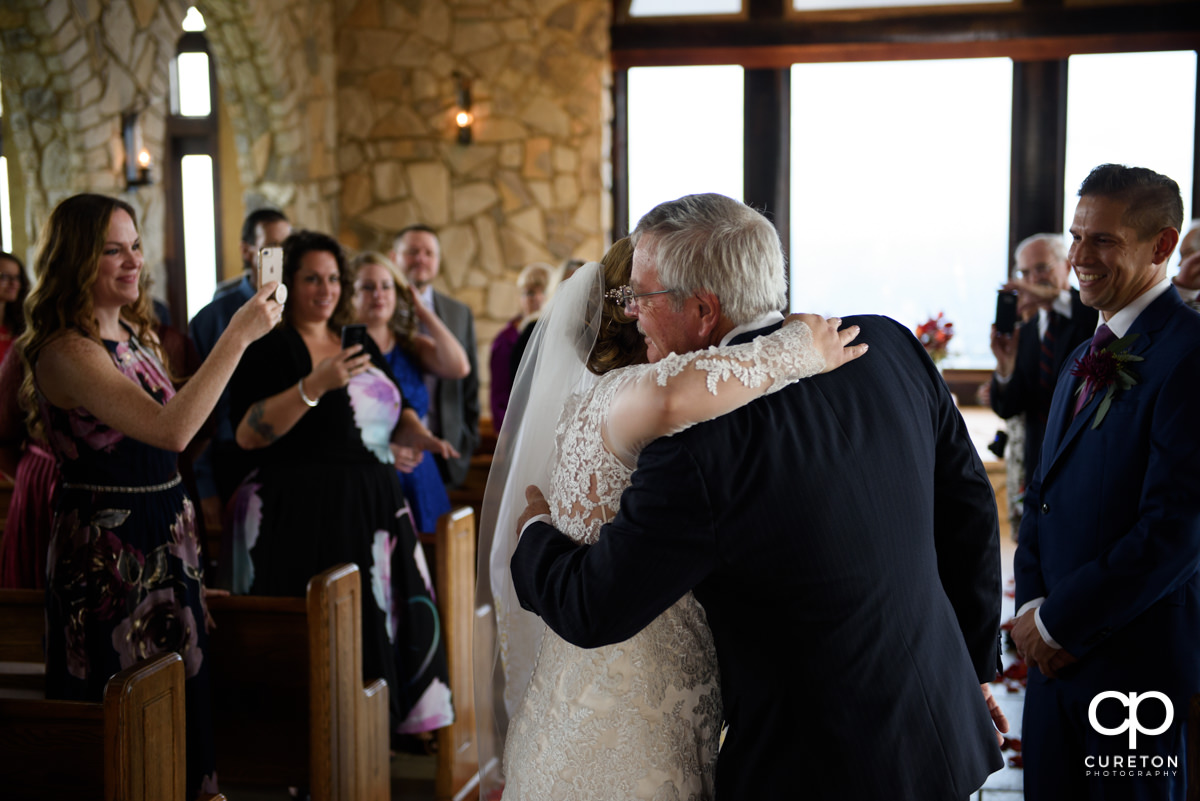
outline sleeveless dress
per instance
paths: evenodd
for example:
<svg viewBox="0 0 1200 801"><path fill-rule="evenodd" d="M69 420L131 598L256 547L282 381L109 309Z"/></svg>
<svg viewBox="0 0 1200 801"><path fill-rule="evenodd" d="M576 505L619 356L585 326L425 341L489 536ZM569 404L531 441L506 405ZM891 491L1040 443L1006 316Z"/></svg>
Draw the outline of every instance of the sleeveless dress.
<svg viewBox="0 0 1200 801"><path fill-rule="evenodd" d="M187 783L191 797L199 791L216 792L207 659L206 609L201 592L203 573L194 507L181 485L175 453L142 443L106 426L82 407L68 410L52 406L39 392L38 402L50 446L58 462L61 475L48 555L46 697L99 702L106 682L113 674L153 655L174 651L183 657L185 668ZM128 342L103 341L118 369L163 405L175 392L159 360L131 331Z"/></svg>
<svg viewBox="0 0 1200 801"><path fill-rule="evenodd" d="M438 518L451 509L450 499L433 455L427 454L410 474L397 471L402 488L413 514L417 531L423 533L435 532ZM422 370L413 360L412 356L397 346L392 348L385 358L405 400L423 421L428 417L430 398Z"/></svg>
<svg viewBox="0 0 1200 801"><path fill-rule="evenodd" d="M619 644L589 650L573 646L546 628L527 692L508 729L504 755L505 801L544 799L651 799L661 801L712 799L716 756L723 717L715 647L702 608L690 592L638 634ZM603 375L592 390L572 399L557 427L560 454L549 485L553 525L578 542L594 543L603 524L616 515L621 493L629 484L632 470L606 449L600 434L617 388L655 366L641 365Z"/></svg>
<svg viewBox="0 0 1200 801"><path fill-rule="evenodd" d="M232 502L233 592L278 596L303 596L311 576L338 563L357 564L362 582L362 628L364 679L384 678L388 683L392 733L413 733L433 730L454 721L444 641L429 574L388 444L402 409L402 395L373 341L364 344L374 366L352 378L348 387L326 393L289 431L267 447L248 452L256 466L236 490ZM248 348L230 384L232 419L235 427L252 404L285 390L295 391L298 380L312 369L310 354L296 329L283 325Z"/></svg>

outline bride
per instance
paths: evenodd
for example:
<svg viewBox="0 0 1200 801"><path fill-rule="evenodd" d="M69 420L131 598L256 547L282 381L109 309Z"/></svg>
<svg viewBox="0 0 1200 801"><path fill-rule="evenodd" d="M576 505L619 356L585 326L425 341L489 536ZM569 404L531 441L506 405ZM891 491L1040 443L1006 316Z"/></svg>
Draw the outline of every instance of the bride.
<svg viewBox="0 0 1200 801"><path fill-rule="evenodd" d="M722 718L719 676L713 642L703 610L690 593L629 641L596 649L581 649L566 643L517 603L508 570L527 484L547 486L555 526L578 541L593 542L603 524L614 516L644 444L728 412L807 376L830 370L866 352L866 345L846 346L859 333L855 326L838 333L838 318L793 314L779 331L746 344L669 357L646 365L645 344L633 321L624 314L625 297L618 288L628 283L633 247L627 238L613 245L601 264L588 263L563 284L544 312L521 364L498 443L481 514L476 659L481 798L507 801L641 799L663 801L711 799Z"/></svg>

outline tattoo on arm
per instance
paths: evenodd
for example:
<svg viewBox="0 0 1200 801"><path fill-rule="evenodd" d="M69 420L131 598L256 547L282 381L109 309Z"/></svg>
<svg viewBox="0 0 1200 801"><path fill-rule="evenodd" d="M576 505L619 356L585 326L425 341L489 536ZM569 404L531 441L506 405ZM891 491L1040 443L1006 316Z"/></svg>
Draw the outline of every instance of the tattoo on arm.
<svg viewBox="0 0 1200 801"><path fill-rule="evenodd" d="M248 426L264 440L269 444L277 440L278 436L275 433L272 425L263 419L264 413L264 401L256 402L251 408L247 420Z"/></svg>

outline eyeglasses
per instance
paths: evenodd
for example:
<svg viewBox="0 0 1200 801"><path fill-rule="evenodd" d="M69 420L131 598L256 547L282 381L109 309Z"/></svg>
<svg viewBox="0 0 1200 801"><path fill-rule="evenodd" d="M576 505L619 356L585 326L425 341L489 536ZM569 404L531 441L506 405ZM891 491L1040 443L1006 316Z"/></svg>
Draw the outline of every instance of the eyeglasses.
<svg viewBox="0 0 1200 801"><path fill-rule="evenodd" d="M1018 275L1023 278L1027 278L1034 275L1051 274L1054 269L1054 265L1049 263L1041 262L1028 268L1017 270Z"/></svg>
<svg viewBox="0 0 1200 801"><path fill-rule="evenodd" d="M650 296L673 292L676 290L670 289L666 289L642 293L634 293L633 289L628 285L624 285L617 288L609 290L605 293L605 297L611 300L617 305L623 307L628 312L638 308L637 299Z"/></svg>
<svg viewBox="0 0 1200 801"><path fill-rule="evenodd" d="M21 279L19 275L13 274L4 274L0 273L0 284L19 284Z"/></svg>
<svg viewBox="0 0 1200 801"><path fill-rule="evenodd" d="M374 294L377 290L385 294L395 291L395 284L391 283L382 283L377 285L373 283L363 283L355 286L357 292L368 294Z"/></svg>

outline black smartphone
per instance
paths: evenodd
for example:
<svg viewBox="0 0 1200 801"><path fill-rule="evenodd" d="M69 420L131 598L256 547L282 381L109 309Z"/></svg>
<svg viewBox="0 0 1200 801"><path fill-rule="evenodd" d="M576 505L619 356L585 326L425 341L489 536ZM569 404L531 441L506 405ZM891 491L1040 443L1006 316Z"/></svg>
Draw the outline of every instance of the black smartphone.
<svg viewBox="0 0 1200 801"><path fill-rule="evenodd" d="M1004 334L1010 334L1014 332L1017 319L1017 295L1014 291L1003 291L998 292L996 308L995 325L998 332Z"/></svg>
<svg viewBox="0 0 1200 801"><path fill-rule="evenodd" d="M344 350L354 345L364 345L367 334L366 326L363 324L350 324L342 327L341 336L341 345Z"/></svg>

